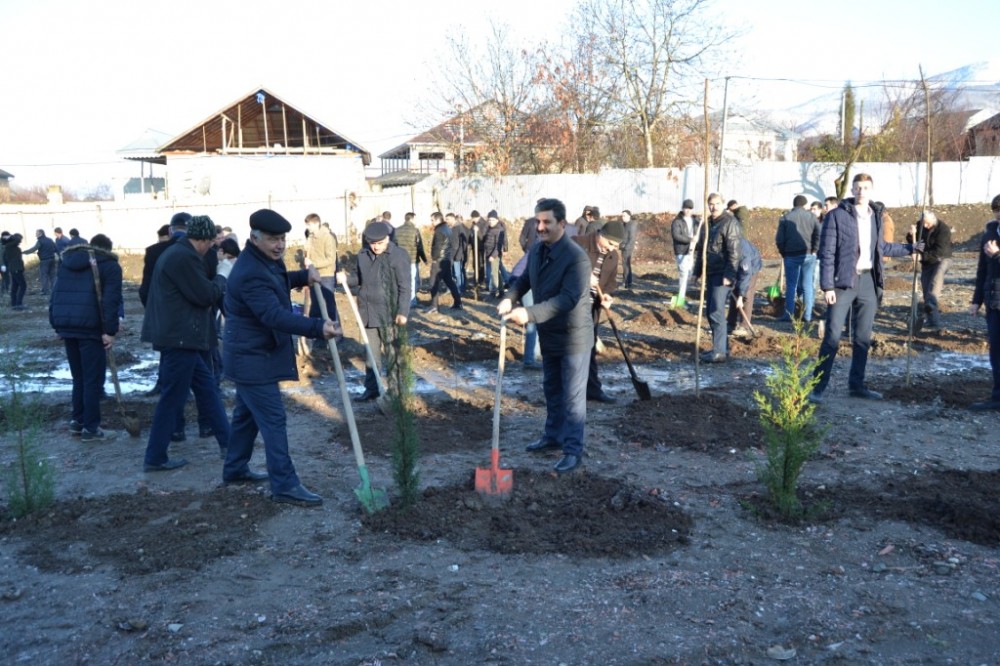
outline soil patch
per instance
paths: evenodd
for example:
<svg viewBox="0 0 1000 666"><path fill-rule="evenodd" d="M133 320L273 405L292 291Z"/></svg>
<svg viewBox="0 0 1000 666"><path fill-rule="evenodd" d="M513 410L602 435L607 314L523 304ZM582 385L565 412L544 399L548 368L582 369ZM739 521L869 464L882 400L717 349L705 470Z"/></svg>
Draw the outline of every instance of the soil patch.
<svg viewBox="0 0 1000 666"><path fill-rule="evenodd" d="M448 400L429 404L417 400L414 411L414 423L420 438L419 449L422 455L475 450L478 443L490 440L492 433L492 404L488 407L459 400ZM355 414L359 436L364 445L367 454L392 456L395 421L374 411L357 410ZM342 423L335 436L348 443L349 431Z"/></svg>
<svg viewBox="0 0 1000 666"><path fill-rule="evenodd" d="M730 456L733 449L744 450L761 447L763 440L763 431L759 424L756 411L737 404L720 395L704 392L699 397L692 394L656 397L652 400L631 402L627 407L621 425L621 435L624 441L633 441L645 446L686 448L696 451Z"/></svg>
<svg viewBox="0 0 1000 666"><path fill-rule="evenodd" d="M444 539L463 549L502 553L571 554L575 557L595 557L628 558L666 552L688 543L693 520L658 495L629 486L621 481L584 472L562 477L519 468L514 470L514 489L508 499L484 497L474 491L474 482L426 489L419 503L412 510L383 512L364 519L367 529L409 539L426 541Z"/></svg>
<svg viewBox="0 0 1000 666"><path fill-rule="evenodd" d="M0 521L0 535L7 537L15 535L23 539L18 555L43 571L73 573L89 570L98 562L112 566L123 575L138 575L173 569L196 571L210 563L256 547L258 527L278 511L278 506L266 501L253 488L221 488L208 492L154 492L144 488L133 494L115 494L102 497L61 500L45 511L14 521L6 517Z"/></svg>

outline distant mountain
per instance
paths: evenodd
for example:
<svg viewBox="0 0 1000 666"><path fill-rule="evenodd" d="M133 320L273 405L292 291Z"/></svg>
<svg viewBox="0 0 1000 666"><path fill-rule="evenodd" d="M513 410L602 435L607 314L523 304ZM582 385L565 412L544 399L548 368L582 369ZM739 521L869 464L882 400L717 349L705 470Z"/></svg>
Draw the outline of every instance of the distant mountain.
<svg viewBox="0 0 1000 666"><path fill-rule="evenodd" d="M932 89L955 91L954 110L984 111L988 113L974 115L975 122L1000 111L1000 61L983 61L958 68L944 73L928 76ZM841 91L833 91L794 106L764 112L774 123L784 127L791 127L805 137L836 132L839 122ZM866 125L878 121L885 106L887 89L881 86L854 87L856 101L864 101L864 120ZM921 94L919 80L911 84L887 88L890 93L904 97L913 94Z"/></svg>

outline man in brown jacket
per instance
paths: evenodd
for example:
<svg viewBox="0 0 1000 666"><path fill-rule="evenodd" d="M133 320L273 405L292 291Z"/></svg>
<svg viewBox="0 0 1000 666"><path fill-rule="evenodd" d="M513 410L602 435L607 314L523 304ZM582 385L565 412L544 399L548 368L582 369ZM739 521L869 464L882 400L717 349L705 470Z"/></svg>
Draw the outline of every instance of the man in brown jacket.
<svg viewBox="0 0 1000 666"><path fill-rule="evenodd" d="M611 295L617 289L617 277L620 260L619 248L625 237L624 225L618 221L607 222L600 230L591 233L573 237L574 241L582 247L590 259L592 268L590 283L590 289L593 302L592 309L595 345L591 350L587 389L587 400L605 403L615 403L616 399L605 393L598 375L597 360L597 329L602 309L609 310L613 300Z"/></svg>

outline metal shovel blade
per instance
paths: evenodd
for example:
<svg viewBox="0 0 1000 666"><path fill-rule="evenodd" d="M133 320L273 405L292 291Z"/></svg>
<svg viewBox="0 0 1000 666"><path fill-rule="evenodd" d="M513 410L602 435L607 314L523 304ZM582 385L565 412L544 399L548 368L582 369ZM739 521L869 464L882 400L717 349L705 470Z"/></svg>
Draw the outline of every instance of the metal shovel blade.
<svg viewBox="0 0 1000 666"><path fill-rule="evenodd" d="M509 469L503 469L499 467L499 452L496 448L491 451L491 468L477 468L475 476L475 490L481 494L506 496L511 493L513 486L513 471Z"/></svg>

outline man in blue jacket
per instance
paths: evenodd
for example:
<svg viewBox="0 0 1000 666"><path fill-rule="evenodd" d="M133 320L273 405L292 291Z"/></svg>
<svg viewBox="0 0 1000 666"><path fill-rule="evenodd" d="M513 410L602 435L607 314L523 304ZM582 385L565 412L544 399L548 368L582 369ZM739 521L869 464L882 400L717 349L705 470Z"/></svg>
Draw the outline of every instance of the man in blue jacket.
<svg viewBox="0 0 1000 666"><path fill-rule="evenodd" d="M848 386L850 396L864 399L881 400L882 394L865 387L865 372L872 336L873 324L884 285L883 257L902 257L922 249L923 244L909 245L884 242L882 230L884 207L880 202L872 201L873 181L870 175L861 172L853 178L852 191L854 197L844 199L837 208L828 213L822 226L819 249L820 284L827 307L825 332L819 351L820 362L815 372L819 380L809 398L814 403L820 403L828 384L847 316L852 317L854 335Z"/></svg>
<svg viewBox="0 0 1000 666"><path fill-rule="evenodd" d="M543 437L525 448L531 453L560 448L564 455L553 468L560 474L576 470L582 459L585 439L586 393L590 353L594 343L590 290L591 262L586 252L565 233L567 224L565 204L556 199L542 199L535 207L539 242L531 247L527 268L514 283L508 295L498 304L498 312L508 321L523 325L531 322L536 324L543 357L543 387L547 412ZM533 292L535 305L513 308L513 304L529 291Z"/></svg>
<svg viewBox="0 0 1000 666"><path fill-rule="evenodd" d="M49 307L49 321L56 333L63 341L73 380L71 434L87 442L104 440L105 434L101 429L100 401L103 391L106 366L106 350L111 348L119 329L119 309L122 303L122 270L115 255L111 252L112 242L105 235L97 234L88 245L75 246L66 250L62 256Z"/></svg>
<svg viewBox="0 0 1000 666"><path fill-rule="evenodd" d="M224 483L255 482L269 478L273 501L308 506L321 505L322 497L306 489L300 482L289 454L285 411L278 382L298 379L292 335L327 340L336 334L337 328L332 321L295 315L291 309L290 290L322 281L315 268L288 272L283 261L287 234L292 225L274 210L262 209L250 215L251 237L229 274L224 303L226 318L223 351L224 376L236 384L236 398L232 416L231 435L223 469ZM251 470L249 466L258 432L263 437L268 474Z"/></svg>
<svg viewBox="0 0 1000 666"><path fill-rule="evenodd" d="M46 296L50 294L56 275L55 259L57 254L56 244L52 239L46 236L43 229L37 229L36 234L36 243L30 248L23 250L23 254L31 254L37 252L39 260L39 273L41 294Z"/></svg>

